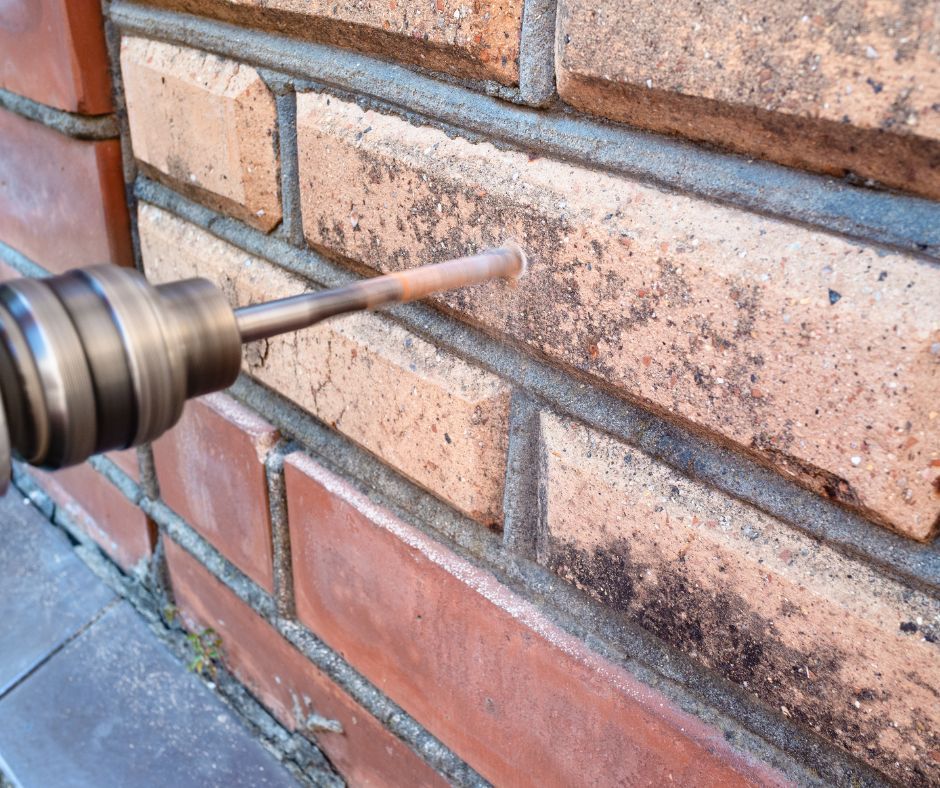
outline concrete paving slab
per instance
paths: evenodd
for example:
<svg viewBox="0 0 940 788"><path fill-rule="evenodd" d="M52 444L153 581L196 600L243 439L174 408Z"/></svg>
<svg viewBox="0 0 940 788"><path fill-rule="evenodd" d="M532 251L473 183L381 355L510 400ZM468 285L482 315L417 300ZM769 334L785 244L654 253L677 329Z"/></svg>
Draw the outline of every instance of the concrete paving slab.
<svg viewBox="0 0 940 788"><path fill-rule="evenodd" d="M297 785L291 776L211 691L170 654L127 603L121 601L0 700L0 767L22 788L121 786L125 788L170 786L177 788L216 786L258 788Z"/></svg>
<svg viewBox="0 0 940 788"><path fill-rule="evenodd" d="M52 527L43 515L30 504L24 504L22 495L13 489L0 499L0 646L0 696L96 617L102 609L115 599L114 595L76 556L64 534Z"/></svg>

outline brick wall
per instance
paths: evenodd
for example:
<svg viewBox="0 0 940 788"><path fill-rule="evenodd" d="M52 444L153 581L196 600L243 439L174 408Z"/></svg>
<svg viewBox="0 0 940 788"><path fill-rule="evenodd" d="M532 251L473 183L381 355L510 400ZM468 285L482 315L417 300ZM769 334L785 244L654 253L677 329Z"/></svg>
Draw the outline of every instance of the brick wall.
<svg viewBox="0 0 940 788"><path fill-rule="evenodd" d="M0 11L0 263L0 278L61 272L75 266L108 263L130 266L134 263L118 120L115 115L109 55L102 12L97 0L13 0ZM154 548L155 528L143 512L88 465L40 476L52 500L124 570L143 572ZM135 451L115 453L110 459L134 478L138 475Z"/></svg>
<svg viewBox="0 0 940 788"><path fill-rule="evenodd" d="M105 34L116 83L113 99L72 60L41 73L4 64L0 117L0 250L11 270L32 274L101 259L138 264L155 282L199 275L215 281L235 305L276 298L475 251L513 237L529 252L530 273L516 284L493 283L380 314L355 315L246 347L242 376L231 390L189 404L179 425L152 446L53 475L17 468L17 479L152 591L167 594L189 628L219 631L225 665L286 729L314 740L349 784L937 784L940 769L940 361L940 75L936 3L721 4L527 0L358 3L162 0L153 5L105 2ZM48 8L57 52L75 45L78 2ZM94 191L94 200L65 199L73 183ZM120 211L127 188L134 244ZM22 45L16 14L5 35Z"/></svg>

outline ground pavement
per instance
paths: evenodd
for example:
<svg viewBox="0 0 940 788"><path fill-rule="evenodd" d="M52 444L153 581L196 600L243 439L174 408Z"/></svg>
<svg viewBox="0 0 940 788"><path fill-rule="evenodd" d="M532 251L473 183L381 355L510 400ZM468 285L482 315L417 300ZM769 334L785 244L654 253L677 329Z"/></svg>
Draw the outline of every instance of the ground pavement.
<svg viewBox="0 0 940 788"><path fill-rule="evenodd" d="M294 786L293 778L214 693L171 653L128 603L120 599L78 559L67 538L14 489L0 500L0 772L14 785L29 788L135 786L227 786Z"/></svg>

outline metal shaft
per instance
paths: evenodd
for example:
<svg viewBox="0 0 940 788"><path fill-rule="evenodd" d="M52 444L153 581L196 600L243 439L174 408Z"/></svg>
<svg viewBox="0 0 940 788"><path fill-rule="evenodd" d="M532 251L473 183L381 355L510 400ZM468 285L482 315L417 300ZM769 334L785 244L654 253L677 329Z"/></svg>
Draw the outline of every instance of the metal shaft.
<svg viewBox="0 0 940 788"><path fill-rule="evenodd" d="M83 461L93 454L133 446L155 439L178 421L186 399L229 387L240 372L242 343L301 329L334 315L418 299L434 293L498 278L520 276L525 268L525 254L513 243L493 251L361 281L336 289L311 293L233 310L217 286L201 278L153 286L136 271L107 265L75 270L53 278L12 280L0 285L0 493L6 486L11 472L11 454L36 467L57 468Z"/></svg>
<svg viewBox="0 0 940 788"><path fill-rule="evenodd" d="M335 315L421 299L431 294L503 277L518 277L523 271L525 264L524 252L516 244L510 243L500 248L475 255L359 281L336 289L305 294L237 309L235 315L243 343L305 328Z"/></svg>

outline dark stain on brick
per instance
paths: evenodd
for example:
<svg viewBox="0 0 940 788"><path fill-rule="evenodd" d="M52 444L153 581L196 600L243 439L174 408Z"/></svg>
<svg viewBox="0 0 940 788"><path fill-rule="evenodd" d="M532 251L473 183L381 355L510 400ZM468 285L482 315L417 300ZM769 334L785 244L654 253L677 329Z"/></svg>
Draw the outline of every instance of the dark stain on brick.
<svg viewBox="0 0 940 788"><path fill-rule="evenodd" d="M746 599L729 590L704 589L691 580L682 558L653 564L633 560L629 540L620 538L590 551L552 537L547 564L552 571L662 639L753 694L778 713L785 707L790 718L851 752L864 753L879 769L911 786L936 785L940 768L927 771L916 755L899 764L897 752L882 750L878 742L885 723L881 715L860 715L853 702L875 703L889 699L889 694L869 687L850 687L839 677L848 655L835 646L819 640L810 651L802 652L783 642L776 631L776 622L756 612ZM922 726L919 733L934 746L940 746L940 733ZM780 616L804 617L804 611L792 603ZM924 726L930 721L922 714Z"/></svg>
<svg viewBox="0 0 940 788"><path fill-rule="evenodd" d="M751 447L758 450L775 467L787 473L798 476L807 487L818 494L849 507L862 508L862 502L854 488L843 478L829 471L801 461L786 453L785 449L792 443L793 437L785 432L779 435L759 434L752 439Z"/></svg>
<svg viewBox="0 0 940 788"><path fill-rule="evenodd" d="M730 294L738 310L737 321L734 332L736 338L744 338L749 337L760 316L761 288L758 284L751 282L732 283Z"/></svg>

